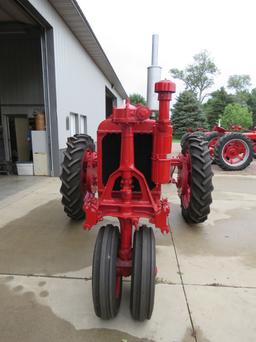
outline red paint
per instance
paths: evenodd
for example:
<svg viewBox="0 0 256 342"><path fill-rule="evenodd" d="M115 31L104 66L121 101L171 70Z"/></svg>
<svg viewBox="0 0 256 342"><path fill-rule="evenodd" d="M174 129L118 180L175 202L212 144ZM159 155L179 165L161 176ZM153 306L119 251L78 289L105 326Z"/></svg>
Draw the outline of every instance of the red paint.
<svg viewBox="0 0 256 342"><path fill-rule="evenodd" d="M180 155L181 164L179 165L178 166L178 178L177 182L178 182L177 186L179 190L179 194L184 207L188 208L190 202L191 192L191 176L192 168L190 155L187 151L184 155Z"/></svg>
<svg viewBox="0 0 256 342"><path fill-rule="evenodd" d="M246 155L246 146L244 142L240 140L236 139L234 139L225 144L222 153L223 158L228 164L233 165L240 163L245 157Z"/></svg>

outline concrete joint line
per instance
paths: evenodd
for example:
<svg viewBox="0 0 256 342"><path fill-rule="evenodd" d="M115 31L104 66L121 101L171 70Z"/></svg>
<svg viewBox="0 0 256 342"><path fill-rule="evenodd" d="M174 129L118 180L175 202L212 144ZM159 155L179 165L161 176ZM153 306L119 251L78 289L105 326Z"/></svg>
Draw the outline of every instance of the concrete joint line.
<svg viewBox="0 0 256 342"><path fill-rule="evenodd" d="M25 277L30 278L28 277L37 278L46 278L59 279L76 280L83 280L88 281L92 280L92 277L76 277L56 275L49 275L31 274L13 273L4 273L0 272L0 276L10 276L21 277Z"/></svg>
<svg viewBox="0 0 256 342"><path fill-rule="evenodd" d="M174 238L171 227L170 222L169 222L168 223L170 228L170 232L173 245L178 269L180 278L183 291L185 299L188 312L192 329L192 337L194 337L195 341L198 342L194 325L190 308L187 296L183 279L179 262L176 248ZM169 218L168 220L169 221Z"/></svg>
<svg viewBox="0 0 256 342"><path fill-rule="evenodd" d="M208 284L194 284L184 283L184 286L192 286L209 287L226 288L243 289L256 289L256 286L246 286L232 285L228 285L216 283Z"/></svg>

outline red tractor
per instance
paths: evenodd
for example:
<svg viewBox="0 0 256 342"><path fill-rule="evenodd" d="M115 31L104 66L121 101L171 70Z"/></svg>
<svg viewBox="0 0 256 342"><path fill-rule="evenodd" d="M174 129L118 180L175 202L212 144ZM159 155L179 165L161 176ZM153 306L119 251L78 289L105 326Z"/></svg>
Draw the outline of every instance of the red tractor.
<svg viewBox="0 0 256 342"><path fill-rule="evenodd" d="M214 161L219 166L224 170L235 171L244 169L249 166L252 160L256 155L256 130L247 131L243 132L241 126L232 126L232 130L228 131L221 127L215 126L211 132L205 132L204 134L208 144L211 156Z"/></svg>
<svg viewBox="0 0 256 342"><path fill-rule="evenodd" d="M92 295L96 315L106 320L115 317L119 309L122 291L122 278L131 276L131 287L130 308L133 319L141 321L150 318L153 310L155 289L156 265L155 239L152 227L140 223L141 218L146 219L163 233L169 233L168 217L170 210L168 199L161 196L161 186L171 182L176 184L181 201L182 215L187 223L192 224L204 222L210 211L212 184L211 160L206 140L193 136L189 137L182 143L182 151L177 157L169 158L172 144L172 129L169 114L171 96L175 91L175 84L167 80L156 83L155 88L159 101L159 115L157 120L150 119L150 110L143 106L133 106L127 101L123 108L114 108L112 115L99 124L97 135L97 153L92 138L86 135L76 135L68 140L63 164L61 193L65 212L71 219L82 219L85 215L84 228L89 230L108 215L118 219L119 225L106 224L100 228L95 245L92 270ZM177 168L177 179L172 176L169 170Z"/></svg>

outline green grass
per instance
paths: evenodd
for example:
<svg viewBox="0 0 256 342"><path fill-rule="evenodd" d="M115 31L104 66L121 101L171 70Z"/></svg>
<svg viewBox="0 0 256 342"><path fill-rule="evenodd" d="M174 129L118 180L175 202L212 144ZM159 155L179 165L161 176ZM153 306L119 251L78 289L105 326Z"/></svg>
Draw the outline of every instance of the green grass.
<svg viewBox="0 0 256 342"><path fill-rule="evenodd" d="M173 135L172 142L175 143L180 143L180 138L174 137Z"/></svg>

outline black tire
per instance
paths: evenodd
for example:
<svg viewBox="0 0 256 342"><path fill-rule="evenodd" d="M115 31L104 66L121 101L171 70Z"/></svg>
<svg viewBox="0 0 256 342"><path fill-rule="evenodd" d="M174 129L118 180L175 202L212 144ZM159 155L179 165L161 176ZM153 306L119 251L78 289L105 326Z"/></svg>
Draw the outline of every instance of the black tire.
<svg viewBox="0 0 256 342"><path fill-rule="evenodd" d="M192 133L188 132L184 134L183 134L181 138L180 142L181 148L182 146L186 140Z"/></svg>
<svg viewBox="0 0 256 342"><path fill-rule="evenodd" d="M207 135L205 135L205 139L208 143L208 147L212 140L220 136L220 134L216 131L214 131L212 132ZM211 160L212 158L212 163L215 164L214 154L215 146L214 147L214 148L212 152L212 154L210 150Z"/></svg>
<svg viewBox="0 0 256 342"><path fill-rule="evenodd" d="M93 258L92 275L92 293L95 313L99 317L106 320L113 318L117 315L120 305L122 290L122 278L120 278L118 297L116 294L117 277L116 268L119 240L119 228L112 225L102 226L99 231L95 245Z"/></svg>
<svg viewBox="0 0 256 342"><path fill-rule="evenodd" d="M209 142L213 139L214 139L219 136L219 133L216 131L210 133L206 135L205 136L205 140Z"/></svg>
<svg viewBox="0 0 256 342"><path fill-rule="evenodd" d="M84 189L82 189L81 178L82 167L82 163L83 155L86 150L95 151L95 146L92 138L87 135L80 134L73 137L69 138L67 144L67 148L64 154L64 160L62 166L62 173L60 178L62 183L60 190L62 197L62 203L64 206L64 210L68 216L72 219L77 220L83 219L85 215L82 206L83 208Z"/></svg>
<svg viewBox="0 0 256 342"><path fill-rule="evenodd" d="M253 147L253 158L256 159L256 141L252 141Z"/></svg>
<svg viewBox="0 0 256 342"><path fill-rule="evenodd" d="M132 317L136 320L143 321L146 319L150 319L152 314L154 304L155 284L156 267L155 244L155 237L152 228L144 225L134 233L133 256L133 261L131 283L131 291L130 308Z"/></svg>
<svg viewBox="0 0 256 342"><path fill-rule="evenodd" d="M184 155L188 153L191 161L191 168L188 182L190 189L190 194L189 199L186 204L182 193L181 196L181 201L182 215L186 222L190 224L201 223L206 220L210 211L210 205L212 201L211 191L213 190L212 179L213 174L211 168L211 162L212 164L207 141L199 137L193 136L189 136L184 143L182 147L182 152Z"/></svg>
<svg viewBox="0 0 256 342"><path fill-rule="evenodd" d="M252 161L253 157L253 148L252 141L244 135L240 133L234 132L232 132L221 137L217 143L215 147L215 153L214 157L215 157L216 164L222 168L223 170L234 171L242 170L249 166ZM244 157L240 162L232 164L232 163L228 161L231 160L227 157L228 156L224 157L226 145L227 146L233 142L236 141L243 145L245 149L245 153Z"/></svg>
<svg viewBox="0 0 256 342"><path fill-rule="evenodd" d="M203 137L205 137L205 133L202 131L196 131L192 133L194 136Z"/></svg>
<svg viewBox="0 0 256 342"><path fill-rule="evenodd" d="M189 136L192 136L205 137L205 136L204 132L200 131L197 131L193 132L188 132L184 134L181 138L180 144L181 146L182 147L184 143Z"/></svg>

